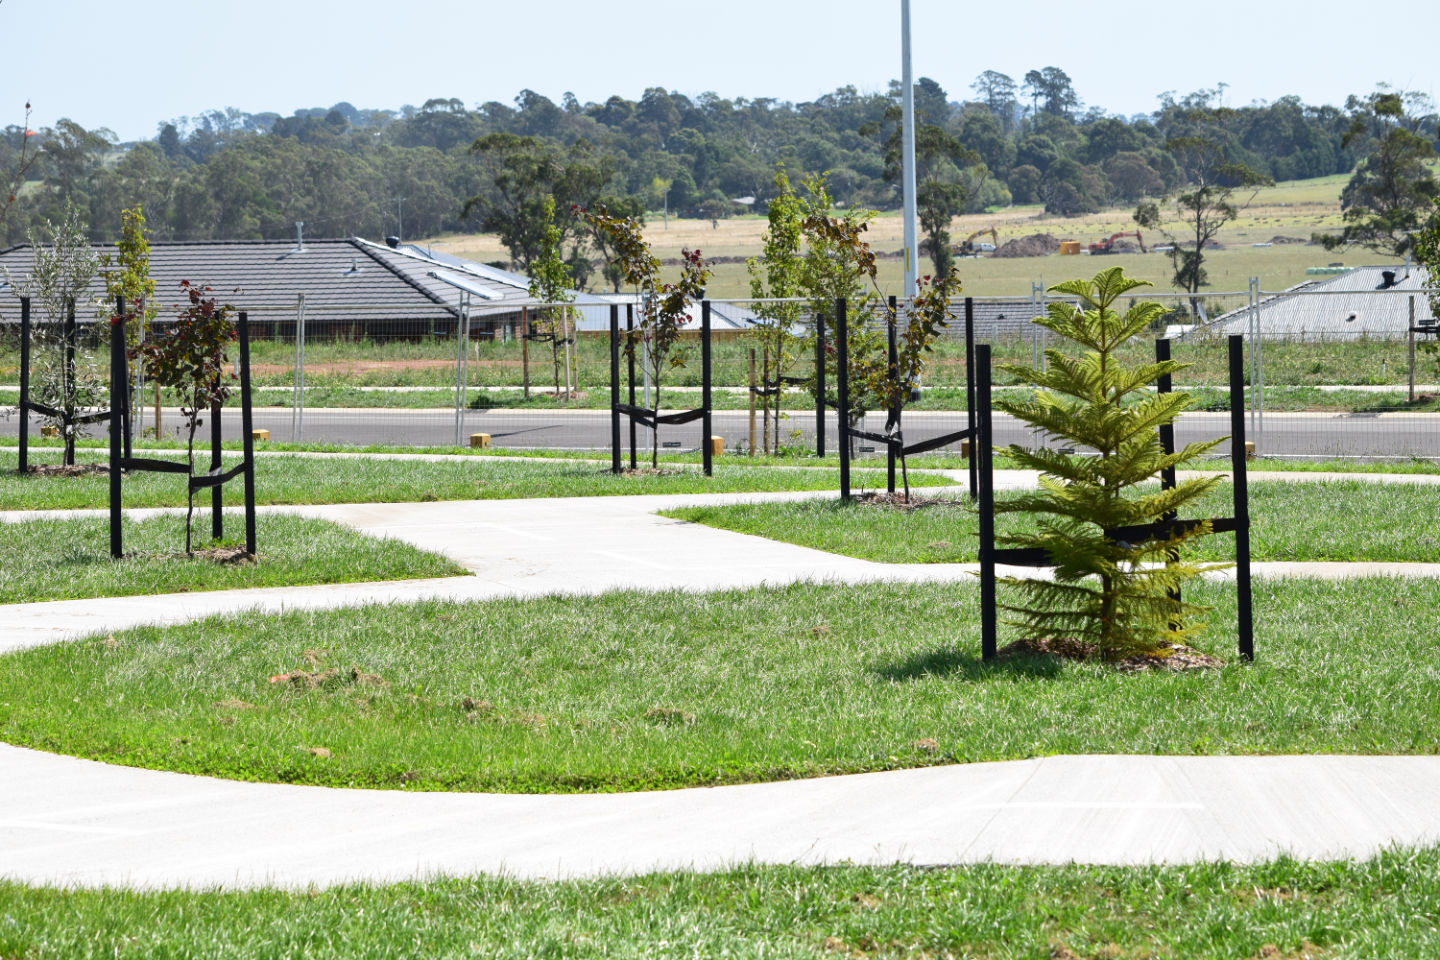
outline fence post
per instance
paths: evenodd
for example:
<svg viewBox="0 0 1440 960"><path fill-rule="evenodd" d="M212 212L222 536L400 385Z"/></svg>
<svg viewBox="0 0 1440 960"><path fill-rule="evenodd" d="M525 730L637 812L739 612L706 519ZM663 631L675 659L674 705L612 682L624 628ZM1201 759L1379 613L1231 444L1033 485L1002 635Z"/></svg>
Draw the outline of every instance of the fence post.
<svg viewBox="0 0 1440 960"><path fill-rule="evenodd" d="M635 356L632 348L627 352L628 382L628 404L633 408L636 402L635 383ZM629 420L629 458L631 471L637 469L637 426L632 416ZM626 303L626 325L627 337L633 336L634 322L634 303ZM628 338L627 344L631 342Z"/></svg>
<svg viewBox="0 0 1440 960"><path fill-rule="evenodd" d="M30 467L30 296L21 296L20 301L20 473L28 472ZM1409 366L1414 369L1414 359ZM1414 358L1414 350L1409 355ZM1410 340L1414 340L1413 333Z"/></svg>
<svg viewBox="0 0 1440 960"><path fill-rule="evenodd" d="M521 306L521 322L522 336L521 340L522 360L522 382L523 398L528 400L530 395L530 385L528 368L530 335L528 315L528 306Z"/></svg>
<svg viewBox="0 0 1440 960"><path fill-rule="evenodd" d="M897 310L897 297L892 295L888 298L887 351L888 368L890 377L893 381L898 376L898 361L896 337ZM894 445L887 443L887 492L894 495L896 488L896 458ZM900 412L898 406L892 403L887 409L887 423L893 423L898 431Z"/></svg>
<svg viewBox="0 0 1440 960"><path fill-rule="evenodd" d="M1250 576L1250 540L1243 384L1244 364L1242 334L1229 335L1229 366L1231 390L1232 466L1233 509L1236 526L1237 618L1240 657L1248 661L1254 660L1251 581Z"/></svg>
<svg viewBox="0 0 1440 960"><path fill-rule="evenodd" d="M121 510L122 488L121 456L122 448L122 437L112 416L109 437L109 477L110 552L113 559L120 559L123 555L122 514ZM128 388L124 357L125 337L124 327L121 323L111 325L110 368L111 409L115 411L120 394Z"/></svg>
<svg viewBox="0 0 1440 960"><path fill-rule="evenodd" d="M711 439L713 426L711 406L712 402L711 339L711 301L707 299L702 301L702 345L702 428L703 472L706 477L713 476L713 448Z"/></svg>
<svg viewBox="0 0 1440 960"><path fill-rule="evenodd" d="M749 452L751 457L755 456L754 447L756 443L756 423L755 419L756 411L756 350L750 347L749 352Z"/></svg>
<svg viewBox="0 0 1440 960"><path fill-rule="evenodd" d="M987 344L976 345L976 394L979 407L977 431L972 448L972 463L978 463L979 480L978 499L978 543L981 572L980 593L982 636L982 659L987 661L996 657L997 637L995 583L993 474L991 460L992 433L991 412L991 346Z"/></svg>
<svg viewBox="0 0 1440 960"><path fill-rule="evenodd" d="M246 551L253 556L257 553L255 497L255 477L252 402L250 367L250 347L248 317L247 311L240 311L238 322L241 369L242 427L242 447L244 459L244 479Z"/></svg>
<svg viewBox="0 0 1440 960"><path fill-rule="evenodd" d="M836 301L837 401L838 444L840 459L840 481L842 500L851 500L850 475L850 449L849 418L847 302L843 296Z"/></svg>
<svg viewBox="0 0 1440 960"><path fill-rule="evenodd" d="M618 474L622 473L619 397L619 304L611 304L609 317L610 337L610 384L611 416L612 473Z"/></svg>
<svg viewBox="0 0 1440 960"><path fill-rule="evenodd" d="M304 392L304 353L305 331L305 294L297 294L295 332L295 365L291 440L296 443L300 442L303 436Z"/></svg>
<svg viewBox="0 0 1440 960"><path fill-rule="evenodd" d="M816 440L816 457L822 459L825 455L825 414L826 408L825 397L826 393L825 372L825 325L823 311L817 311L815 315L816 355L815 359L816 401L816 420L815 424Z"/></svg>
<svg viewBox="0 0 1440 960"><path fill-rule="evenodd" d="M1409 367L1409 402L1413 404L1415 400L1416 385L1415 374L1415 312L1414 295L1409 295L1408 351Z"/></svg>
<svg viewBox="0 0 1440 960"><path fill-rule="evenodd" d="M978 478L976 452L978 441L976 433L976 395L975 376L976 350L974 336L974 302L973 297L966 296L965 301L966 394L967 400L967 428L970 432L969 439L971 450L968 467L969 473L969 491L972 501L977 497L977 482Z"/></svg>

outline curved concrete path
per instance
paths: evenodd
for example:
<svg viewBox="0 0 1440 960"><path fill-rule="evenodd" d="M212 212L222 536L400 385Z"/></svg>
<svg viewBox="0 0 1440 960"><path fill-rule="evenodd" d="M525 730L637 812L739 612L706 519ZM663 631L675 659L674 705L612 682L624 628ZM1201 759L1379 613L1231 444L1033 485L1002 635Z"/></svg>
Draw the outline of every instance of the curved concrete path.
<svg viewBox="0 0 1440 960"><path fill-rule="evenodd" d="M1440 757L1058 757L741 786L635 794L556 796L409 793L250 784L119 767L0 745L0 876L35 883L156 887L303 885L489 872L548 877L719 867L745 862L963 863L976 861L1129 863L1264 859L1282 853L1315 858L1360 857L1388 845L1440 842ZM212 613L439 597L471 598L660 587L699 590L808 580L859 581L969 579L973 567L875 564L656 517L652 511L673 504L748 499L736 497L640 497L295 508L443 552L476 572L472 577L402 583L225 592L0 606L0 652L145 622L181 622ZM1264 564L1256 572L1275 576L1440 575L1440 564Z"/></svg>

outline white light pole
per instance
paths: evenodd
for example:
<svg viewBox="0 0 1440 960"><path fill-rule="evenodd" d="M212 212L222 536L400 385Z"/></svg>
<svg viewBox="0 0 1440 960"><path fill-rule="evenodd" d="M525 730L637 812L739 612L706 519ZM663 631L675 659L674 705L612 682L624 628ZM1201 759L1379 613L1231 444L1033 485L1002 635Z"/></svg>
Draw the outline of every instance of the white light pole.
<svg viewBox="0 0 1440 960"><path fill-rule="evenodd" d="M902 191L903 199L904 241L906 255L903 296L912 299L917 291L918 251L916 197L915 146L913 83L911 64L910 0L901 0L902 40Z"/></svg>

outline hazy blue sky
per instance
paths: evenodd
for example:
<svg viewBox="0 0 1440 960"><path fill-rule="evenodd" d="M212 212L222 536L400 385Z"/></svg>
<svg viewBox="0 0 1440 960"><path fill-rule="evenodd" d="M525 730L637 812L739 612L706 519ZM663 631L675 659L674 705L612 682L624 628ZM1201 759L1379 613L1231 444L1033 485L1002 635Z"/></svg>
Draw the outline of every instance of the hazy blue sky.
<svg viewBox="0 0 1440 960"><path fill-rule="evenodd" d="M618 93L634 100L650 85L692 94L807 100L846 84L877 91L899 74L899 0L644 2L328 0L0 0L0 125L19 122L26 97L36 104L31 125L48 125L65 115L88 127L108 126L125 139L152 136L162 120L224 107L282 113L347 100L359 107L395 108L435 97L510 103L519 90L529 87L558 101L569 90L584 103ZM1067 71L1084 103L1127 115L1154 109L1157 93L1228 85L1227 102L1237 105L1295 94L1309 102L1342 104L1347 93L1368 92L1380 81L1436 95L1440 3L1366 5L1326 0L1214 0L1194 5L1129 0L984 3L912 0L915 76L933 76L956 100L970 95L969 83L986 68L1020 78L1030 69L1053 65Z"/></svg>

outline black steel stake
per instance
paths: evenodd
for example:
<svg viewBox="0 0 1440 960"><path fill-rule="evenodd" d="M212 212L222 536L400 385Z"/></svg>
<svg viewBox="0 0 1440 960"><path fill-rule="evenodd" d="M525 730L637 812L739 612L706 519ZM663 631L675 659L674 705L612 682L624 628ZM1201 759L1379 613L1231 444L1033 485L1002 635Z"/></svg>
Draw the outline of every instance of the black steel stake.
<svg viewBox="0 0 1440 960"><path fill-rule="evenodd" d="M977 463L974 450L978 446L976 432L976 392L974 376L975 363L974 318L974 304L973 297L965 297L966 388L967 404L967 425L971 450L968 467L969 477L969 493L973 502L977 496Z"/></svg>
<svg viewBox="0 0 1440 960"><path fill-rule="evenodd" d="M890 377L892 381L898 377L898 358L896 337L897 309L897 297L893 295L888 298L888 361ZM896 456L894 444L887 444L887 491L893 495L896 490ZM887 407L887 421L894 426L894 431L899 432L900 408L893 402Z"/></svg>
<svg viewBox="0 0 1440 960"><path fill-rule="evenodd" d="M610 367L612 472L618 474L622 472L619 397L619 304L611 304L610 309Z"/></svg>
<svg viewBox="0 0 1440 960"><path fill-rule="evenodd" d="M1173 455L1175 450L1174 426L1172 422L1160 426L1158 430L1162 452L1167 456ZM1171 358L1171 341L1167 338L1157 338L1155 345L1156 358L1159 363L1168 362ZM1161 470L1161 490L1173 490L1177 483L1176 469L1173 465ZM1160 376L1157 381L1157 393L1166 394L1172 392L1172 377L1167 373ZM1167 595L1178 607L1183 598L1179 587L1167 590ZM1167 564L1173 564L1179 561L1178 550L1167 551ZM1167 523L1173 523L1178 517L1177 511L1170 511L1164 515L1163 520ZM1172 621L1169 628L1176 631L1180 626L1179 621Z"/></svg>
<svg viewBox="0 0 1440 960"><path fill-rule="evenodd" d="M702 356L702 421L703 467L704 476L713 476L712 409L711 330L711 302L707 299L702 302L701 352Z"/></svg>
<svg viewBox="0 0 1440 960"><path fill-rule="evenodd" d="M1248 509L1247 455L1245 435L1244 372L1244 335L1237 334L1229 336L1229 361L1233 475L1232 486L1234 499L1233 510L1236 526L1237 617L1239 654L1243 659L1254 662L1253 616L1250 559L1250 521Z"/></svg>
<svg viewBox="0 0 1440 960"><path fill-rule="evenodd" d="M221 404L217 401L211 404L211 471L218 473L222 472ZM224 535L223 512L223 484L217 484L211 488L212 528L212 539L219 540Z"/></svg>
<svg viewBox="0 0 1440 960"><path fill-rule="evenodd" d="M29 401L30 339L31 335L30 298L25 296L21 301L21 327L20 360L19 441L18 470L21 474L28 472L29 408Z"/></svg>
<svg viewBox="0 0 1440 960"><path fill-rule="evenodd" d="M255 459L253 441L252 397L250 371L250 346L248 316L246 311L240 311L238 319L242 412L242 443L244 459L244 476L246 552L252 555L257 554L255 487Z"/></svg>
<svg viewBox="0 0 1440 960"><path fill-rule="evenodd" d="M836 300L837 378L837 414L840 463L840 481L842 500L851 500L850 475L850 449L849 418L847 308L846 299L842 297Z"/></svg>
<svg viewBox="0 0 1440 960"><path fill-rule="evenodd" d="M122 488L121 460L122 456L122 439L119 425L111 418L109 437L109 478L110 553L113 559L120 559L123 555L122 514L121 510ZM116 409L122 392L128 389L125 359L125 334L123 322L111 325L110 403L112 411Z"/></svg>
<svg viewBox="0 0 1440 960"><path fill-rule="evenodd" d="M633 349L627 351L628 377L628 404L633 408L636 401L635 374L635 358ZM632 416L629 420L629 454L630 468L633 472L637 467L637 426ZM628 336L633 336L634 322L634 304L626 304L626 328ZM627 343L633 342L627 336Z"/></svg>
<svg viewBox="0 0 1440 960"><path fill-rule="evenodd" d="M975 347L976 360L977 432L972 445L972 464L976 466L978 474L979 561L981 569L980 598L982 633L982 659L989 661L997 655L997 622L995 568L993 473L990 453L992 440L990 344L982 344Z"/></svg>

